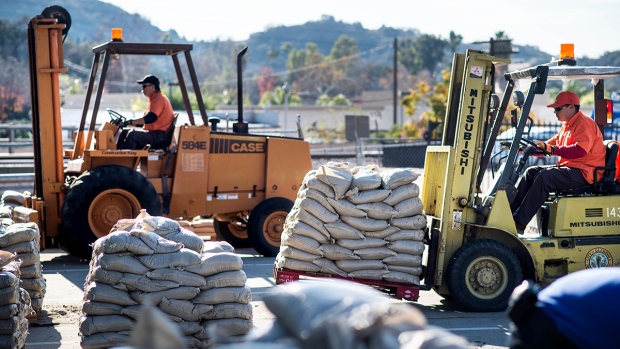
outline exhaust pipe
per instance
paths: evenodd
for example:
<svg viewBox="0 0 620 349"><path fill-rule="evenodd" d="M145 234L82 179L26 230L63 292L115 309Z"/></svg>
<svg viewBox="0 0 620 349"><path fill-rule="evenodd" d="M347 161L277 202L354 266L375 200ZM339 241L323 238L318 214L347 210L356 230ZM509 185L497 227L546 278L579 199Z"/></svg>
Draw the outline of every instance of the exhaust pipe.
<svg viewBox="0 0 620 349"><path fill-rule="evenodd" d="M249 124L243 121L243 106L242 73L242 59L243 55L247 52L248 47L247 46L238 53L237 58L237 76L238 98L238 122L233 124L233 133L238 133L247 134L249 129L248 125Z"/></svg>

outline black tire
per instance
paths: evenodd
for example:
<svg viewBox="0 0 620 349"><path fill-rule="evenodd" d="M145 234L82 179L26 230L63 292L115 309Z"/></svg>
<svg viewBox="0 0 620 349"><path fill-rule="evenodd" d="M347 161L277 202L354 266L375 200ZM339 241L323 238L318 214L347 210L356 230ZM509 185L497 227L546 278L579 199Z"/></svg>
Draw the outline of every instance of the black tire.
<svg viewBox="0 0 620 349"><path fill-rule="evenodd" d="M98 167L82 174L73 182L66 194L61 210L61 227L58 238L59 246L68 253L90 259L92 254L91 244L101 237L107 235L112 227L121 219L128 219L135 218L139 213L141 209L146 209L147 213L153 216L162 216L162 204L152 184L142 175L138 172L126 167L110 165Z"/></svg>
<svg viewBox="0 0 620 349"><path fill-rule="evenodd" d="M253 248L259 253L267 257L274 257L279 253L281 239L281 235L284 229L284 224L287 216L293 207L294 203L290 200L285 198L277 197L265 200L258 204L250 213L248 224L248 236Z"/></svg>
<svg viewBox="0 0 620 349"><path fill-rule="evenodd" d="M447 286L452 296L456 302L467 310L476 312L497 311L504 311L507 307L509 298L513 291L523 280L522 268L514 252L498 241L486 239L482 239L469 242L459 248L454 254L450 261L447 271Z"/></svg>
<svg viewBox="0 0 620 349"><path fill-rule="evenodd" d="M245 218L233 221L221 221L213 218L213 225L218 239L226 241L230 244L235 248L246 248L251 247L251 243L248 238L247 231L247 219Z"/></svg>

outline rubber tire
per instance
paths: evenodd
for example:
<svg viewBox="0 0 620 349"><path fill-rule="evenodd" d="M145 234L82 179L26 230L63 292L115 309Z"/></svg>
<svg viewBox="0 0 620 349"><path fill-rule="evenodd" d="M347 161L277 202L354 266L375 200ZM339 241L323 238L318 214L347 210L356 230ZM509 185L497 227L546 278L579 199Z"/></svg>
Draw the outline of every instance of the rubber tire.
<svg viewBox="0 0 620 349"><path fill-rule="evenodd" d="M59 246L71 254L90 259L92 254L92 245L98 238L93 232L89 222L89 208L98 195L108 190L122 190L131 194L147 212L150 216L162 216L162 203L153 186L145 177L135 170L122 166L110 165L95 168L80 175L72 184L67 192L61 208L61 226L58 238ZM135 218L139 213L139 209L135 212L123 212L123 218Z"/></svg>
<svg viewBox="0 0 620 349"><path fill-rule="evenodd" d="M460 247L453 255L449 263L446 274L447 286L452 296L457 303L468 311L481 312L493 312L502 311L507 308L509 299L515 287L519 285L523 280L522 268L514 252L504 245L497 241L488 239L479 239L467 243ZM487 297L482 297L468 286L469 281L467 275L468 269L473 268L475 261L486 258L488 262L497 263L500 273L506 273L505 280L499 288ZM478 271L478 277L489 276Z"/></svg>
<svg viewBox="0 0 620 349"><path fill-rule="evenodd" d="M245 239L238 236L240 234L234 234L231 230L230 225L235 223L228 221L221 221L213 218L213 226L216 233L219 239L227 242L235 248L247 248L252 246L250 241L247 237L247 223L245 226Z"/></svg>
<svg viewBox="0 0 620 349"><path fill-rule="evenodd" d="M278 254L280 247L281 235L283 230L286 217L293 207L294 203L290 199L279 197L275 197L263 201L256 206L250 213L248 224L248 236L253 248L260 254L266 257L274 257ZM272 229L272 233L276 232L280 234L277 238L268 239L269 233L265 232L266 229Z"/></svg>

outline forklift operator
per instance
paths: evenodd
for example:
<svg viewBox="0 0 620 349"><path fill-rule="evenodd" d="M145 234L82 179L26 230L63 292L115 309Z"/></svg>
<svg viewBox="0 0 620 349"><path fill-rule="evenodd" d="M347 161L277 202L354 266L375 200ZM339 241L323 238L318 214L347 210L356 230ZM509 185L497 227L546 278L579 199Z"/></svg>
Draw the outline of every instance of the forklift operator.
<svg viewBox="0 0 620 349"><path fill-rule="evenodd" d="M135 128L131 130L124 130L120 137L120 144L119 149L141 149L150 144L152 149L162 145L164 140L165 132L170 126L174 119L174 113L170 102L166 96L161 93L159 79L153 75L148 75L136 82L142 85L142 92L145 97L149 98L148 105L143 117L136 119L131 119L125 124L130 125L139 126L144 125L144 130L140 130Z"/></svg>
<svg viewBox="0 0 620 349"><path fill-rule="evenodd" d="M602 139L602 135L595 121L579 111L580 103L578 96L572 91L564 91L559 93L554 103L547 106L554 109L557 119L563 123L558 133L546 142L536 141L539 147L544 150L547 154L559 156L557 165L545 166L535 166L528 168L518 182L516 196L511 203L511 208L517 229L521 235L524 229L544 202L548 199L549 193L581 187L594 182L594 168L604 166L606 149ZM598 177L602 178L602 170Z"/></svg>

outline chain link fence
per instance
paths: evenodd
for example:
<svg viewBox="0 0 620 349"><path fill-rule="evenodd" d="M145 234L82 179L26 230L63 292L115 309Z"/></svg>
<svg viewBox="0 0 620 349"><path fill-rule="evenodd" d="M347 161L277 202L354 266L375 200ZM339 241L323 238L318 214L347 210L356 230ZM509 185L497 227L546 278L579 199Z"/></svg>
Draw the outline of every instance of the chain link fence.
<svg viewBox="0 0 620 349"><path fill-rule="evenodd" d="M440 139L427 140L419 138L358 138L357 141L339 145L322 146L314 145L311 149L312 162L315 169L328 161L343 162L348 162L351 167L356 166L376 165L382 168L410 168L423 169L424 165L426 149L429 145L440 145ZM502 127L503 132L499 132L493 149L490 170L496 171L508 155L507 148L502 147L502 142L511 142L514 138L514 128L507 124ZM547 140L558 133L562 123L552 123L536 122L530 127L522 137L529 140ZM620 122L606 127L604 131L604 139L620 141ZM556 163L557 157L531 157L529 165L550 165Z"/></svg>

